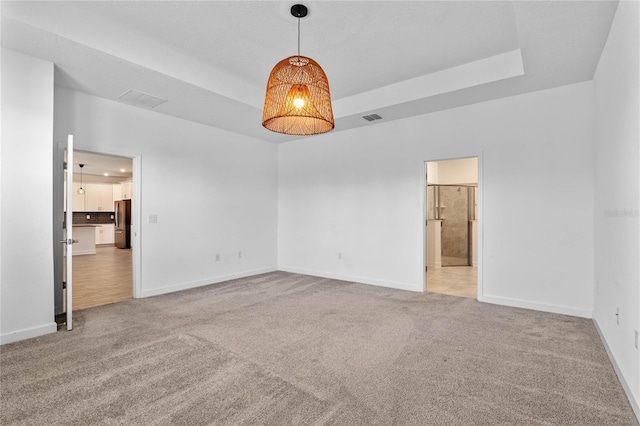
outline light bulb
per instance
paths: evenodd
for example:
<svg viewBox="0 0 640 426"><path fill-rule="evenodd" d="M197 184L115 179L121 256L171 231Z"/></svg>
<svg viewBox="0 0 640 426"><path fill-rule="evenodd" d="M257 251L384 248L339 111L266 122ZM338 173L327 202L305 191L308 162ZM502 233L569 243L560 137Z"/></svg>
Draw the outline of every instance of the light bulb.
<svg viewBox="0 0 640 426"><path fill-rule="evenodd" d="M300 98L295 98L297 99L294 99L293 103L296 108L300 109L304 106L305 102L304 99Z"/></svg>
<svg viewBox="0 0 640 426"><path fill-rule="evenodd" d="M85 191L82 187L78 189L77 193L82 195L83 193L84 195Z"/></svg>

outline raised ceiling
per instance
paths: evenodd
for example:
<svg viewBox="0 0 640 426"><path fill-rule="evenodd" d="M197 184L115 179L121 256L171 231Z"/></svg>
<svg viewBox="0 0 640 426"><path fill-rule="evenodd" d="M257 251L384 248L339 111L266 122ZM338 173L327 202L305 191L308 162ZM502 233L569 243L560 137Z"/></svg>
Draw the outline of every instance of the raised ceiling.
<svg viewBox="0 0 640 426"><path fill-rule="evenodd" d="M301 21L301 53L317 60L329 76L338 131L514 95L592 79L618 3L614 1L514 1L421 1L306 1L310 14ZM126 1L18 2L2 1L2 46L56 63L55 85L121 102L119 96L132 89L168 100L156 107L140 107L273 142L289 141L296 138L269 132L260 125L267 76L277 61L296 53L297 23L288 10L295 2L246 1ZM361 116L377 113L384 119L371 122Z"/></svg>

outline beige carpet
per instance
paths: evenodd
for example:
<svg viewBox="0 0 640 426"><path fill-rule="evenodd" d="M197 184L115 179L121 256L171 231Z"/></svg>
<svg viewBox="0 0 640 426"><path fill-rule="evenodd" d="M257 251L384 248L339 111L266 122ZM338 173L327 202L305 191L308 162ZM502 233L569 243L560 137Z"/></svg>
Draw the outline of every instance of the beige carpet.
<svg viewBox="0 0 640 426"><path fill-rule="evenodd" d="M41 425L132 424L301 425L633 425L637 423L591 320L479 303L473 299L415 293L279 272L148 299L133 300L77 312L75 329L1 347L1 424Z"/></svg>

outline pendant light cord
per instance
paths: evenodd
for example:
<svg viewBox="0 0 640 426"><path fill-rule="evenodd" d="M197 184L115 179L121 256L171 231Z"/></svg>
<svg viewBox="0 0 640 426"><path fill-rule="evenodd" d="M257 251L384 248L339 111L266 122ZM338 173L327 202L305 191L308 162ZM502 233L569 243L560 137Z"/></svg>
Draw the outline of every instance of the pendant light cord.
<svg viewBox="0 0 640 426"><path fill-rule="evenodd" d="M298 47L298 57L300 57L300 17L298 17Z"/></svg>
<svg viewBox="0 0 640 426"><path fill-rule="evenodd" d="M297 17L298 21L298 59L297 57L298 63L302 64L302 60L300 54L300 23L301 19L300 16ZM304 75L303 67L300 67L300 82L299 84L303 85Z"/></svg>

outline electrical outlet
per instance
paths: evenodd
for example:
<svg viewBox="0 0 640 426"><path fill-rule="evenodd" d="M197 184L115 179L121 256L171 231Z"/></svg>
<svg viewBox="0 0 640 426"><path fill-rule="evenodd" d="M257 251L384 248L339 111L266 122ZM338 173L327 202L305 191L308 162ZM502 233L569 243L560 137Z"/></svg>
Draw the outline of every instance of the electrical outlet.
<svg viewBox="0 0 640 426"><path fill-rule="evenodd" d="M220 261L221 260L221 256L220 254L216 254L215 259L216 261Z"/></svg>
<svg viewBox="0 0 640 426"><path fill-rule="evenodd" d="M157 215L153 214L148 216L149 222L150 224L154 224L157 223L158 218Z"/></svg>
<svg viewBox="0 0 640 426"><path fill-rule="evenodd" d="M238 259L241 259L242 257L242 251L239 251L238 254Z"/></svg>
<svg viewBox="0 0 640 426"><path fill-rule="evenodd" d="M341 260L342 260L342 254L340 251L338 254L338 259Z"/></svg>
<svg viewBox="0 0 640 426"><path fill-rule="evenodd" d="M91 216L87 214L86 217L87 220L90 220L91 218Z"/></svg>
<svg viewBox="0 0 640 426"><path fill-rule="evenodd" d="M635 348L638 349L638 330L635 330Z"/></svg>

